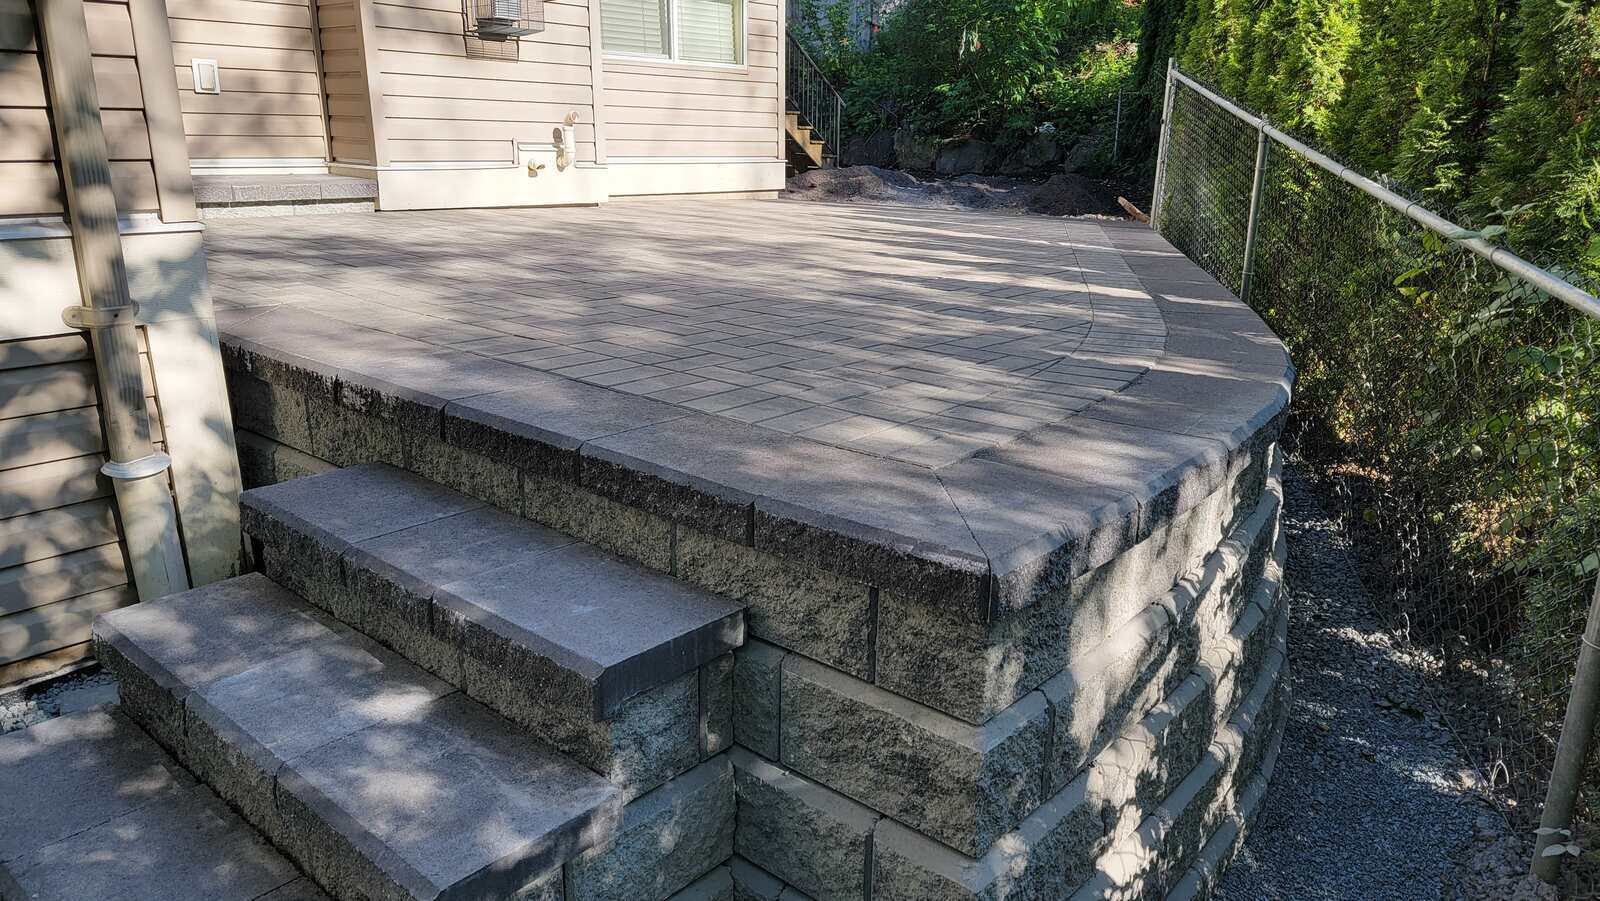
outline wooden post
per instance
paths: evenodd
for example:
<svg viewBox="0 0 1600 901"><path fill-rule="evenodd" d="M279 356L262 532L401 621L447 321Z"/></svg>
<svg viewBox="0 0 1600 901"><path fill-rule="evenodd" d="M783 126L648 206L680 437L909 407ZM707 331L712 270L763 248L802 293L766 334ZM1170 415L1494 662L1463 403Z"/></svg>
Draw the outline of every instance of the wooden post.
<svg viewBox="0 0 1600 901"><path fill-rule="evenodd" d="M141 599L152 599L190 587L166 473L171 460L152 446L135 323L137 308L130 297L107 150L93 74L82 0L35 0L41 38L41 54L69 226L83 305L66 309L62 317L69 326L89 331L97 369L100 404L110 459L101 470L112 479L135 587Z"/></svg>
<svg viewBox="0 0 1600 901"><path fill-rule="evenodd" d="M190 222L198 218L176 79L169 21L165 0L130 0L129 10L135 47L135 56L152 156L160 216L163 222Z"/></svg>

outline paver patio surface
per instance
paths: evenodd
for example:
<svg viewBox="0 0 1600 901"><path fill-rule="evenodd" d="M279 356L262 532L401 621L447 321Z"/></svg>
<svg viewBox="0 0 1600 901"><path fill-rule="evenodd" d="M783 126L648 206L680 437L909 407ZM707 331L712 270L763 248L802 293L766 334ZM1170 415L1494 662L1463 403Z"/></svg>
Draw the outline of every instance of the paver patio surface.
<svg viewBox="0 0 1600 901"><path fill-rule="evenodd" d="M1083 410L1125 387L1154 365L1164 349L1166 329L1160 310L1117 246L1125 227L1084 220L773 201L676 200L615 203L598 208L461 211L289 217L207 223L211 283L220 310L289 304L357 326L473 353L831 444L927 466L942 466Z"/></svg>

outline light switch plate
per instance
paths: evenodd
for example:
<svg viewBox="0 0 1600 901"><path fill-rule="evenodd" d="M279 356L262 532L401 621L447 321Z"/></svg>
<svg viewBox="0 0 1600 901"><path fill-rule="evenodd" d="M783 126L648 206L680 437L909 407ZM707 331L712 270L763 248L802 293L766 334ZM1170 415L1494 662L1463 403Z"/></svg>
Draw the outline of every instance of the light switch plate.
<svg viewBox="0 0 1600 901"><path fill-rule="evenodd" d="M221 93L220 80L220 68L216 60L193 58L191 62L191 67L195 93L217 95Z"/></svg>

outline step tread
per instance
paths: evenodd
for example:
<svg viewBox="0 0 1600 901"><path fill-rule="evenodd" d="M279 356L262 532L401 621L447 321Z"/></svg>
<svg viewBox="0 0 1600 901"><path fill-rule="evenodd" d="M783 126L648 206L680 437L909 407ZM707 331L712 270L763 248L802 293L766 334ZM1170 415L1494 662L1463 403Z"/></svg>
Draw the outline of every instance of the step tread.
<svg viewBox="0 0 1600 901"><path fill-rule="evenodd" d="M206 788L198 784L126 716L113 709L101 708L58 718L0 738L0 770L8 789L0 794L0 895L44 901L113 897L130 901L326 901L325 895Z"/></svg>
<svg viewBox="0 0 1600 901"><path fill-rule="evenodd" d="M97 622L96 637L184 702L187 735L206 728L264 778L275 778L280 808L292 801L407 896L430 899L451 891L511 889L608 836L620 815L619 792L608 781L531 739L518 728L419 668L323 614L260 575L248 575L131 608Z"/></svg>
<svg viewBox="0 0 1600 901"><path fill-rule="evenodd" d="M372 463L246 491L247 530L258 516L274 520L329 547L355 566L375 572L406 591L570 671L592 687L593 717L606 720L629 698L671 680L736 648L743 640L742 604L697 588L396 469Z"/></svg>

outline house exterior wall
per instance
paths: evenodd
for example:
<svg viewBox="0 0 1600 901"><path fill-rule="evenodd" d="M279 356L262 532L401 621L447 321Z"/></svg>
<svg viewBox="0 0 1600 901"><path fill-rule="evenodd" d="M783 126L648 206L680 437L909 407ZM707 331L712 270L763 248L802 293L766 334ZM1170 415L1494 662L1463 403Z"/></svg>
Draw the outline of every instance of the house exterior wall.
<svg viewBox="0 0 1600 901"><path fill-rule="evenodd" d="M170 0L191 155L230 154L238 161L305 163L294 155L320 151L328 155L327 171L376 179L381 209L582 204L637 194L773 191L783 188L781 2L748 2L745 65L724 67L603 58L598 30L600 0L547 0L544 30L509 42L483 42L466 35L461 0ZM223 95L195 96L187 62L196 55L222 64ZM569 116L575 116L576 155L559 161L557 128ZM320 138L324 108L331 143ZM314 93L319 57L323 95Z"/></svg>
<svg viewBox="0 0 1600 901"><path fill-rule="evenodd" d="M314 168L320 166L327 152L310 0L167 0L180 100L190 156L196 168L235 171L242 169ZM221 68L222 94L195 94L190 63L193 58L215 59Z"/></svg>
<svg viewBox="0 0 1600 901"><path fill-rule="evenodd" d="M605 56L608 154L615 160L709 158L768 161L782 158L781 101L779 75L780 13L778 3L746 0L747 31L745 65L736 67L662 63Z"/></svg>
<svg viewBox="0 0 1600 901"><path fill-rule="evenodd" d="M515 142L551 143L553 131L569 113L577 113L577 160L588 163L596 161L588 3L569 0L545 2L546 30L503 45L486 44L467 51L460 0L381 0L372 4L375 16L385 128L391 161L399 163L513 163ZM471 58L466 54L504 52L516 53L516 59Z"/></svg>
<svg viewBox="0 0 1600 901"><path fill-rule="evenodd" d="M52 672L87 657L90 622L97 613L134 601L111 484L98 470L106 459L93 358L85 336L62 323L63 310L82 302L70 233L66 224L31 5L24 0L0 0L0 34L8 58L0 60L0 146L0 307L0 687ZM174 459L169 473L192 583L201 584L234 574L238 569L237 462L191 186L165 9L161 0L89 1L85 13L121 221L120 228L131 297L137 302L145 390L154 440Z"/></svg>
<svg viewBox="0 0 1600 901"><path fill-rule="evenodd" d="M316 0L324 87L331 147L329 160L345 163L370 165L377 161L372 115L372 99L368 81L361 5L355 0Z"/></svg>
<svg viewBox="0 0 1600 901"><path fill-rule="evenodd" d="M0 184L0 216L59 215L62 210L37 42L29 0L0 0L0 56ZM86 0L84 8L111 163L113 186L120 209L132 212L154 210L158 203L142 94L135 61L133 33L128 3Z"/></svg>

